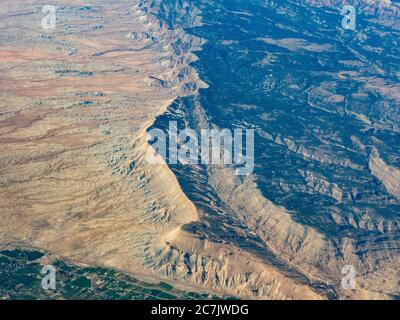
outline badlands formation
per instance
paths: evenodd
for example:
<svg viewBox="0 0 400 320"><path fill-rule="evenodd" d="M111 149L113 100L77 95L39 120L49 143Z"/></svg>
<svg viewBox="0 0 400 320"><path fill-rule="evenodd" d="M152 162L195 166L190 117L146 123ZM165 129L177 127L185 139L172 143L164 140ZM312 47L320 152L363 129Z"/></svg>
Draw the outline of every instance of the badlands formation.
<svg viewBox="0 0 400 320"><path fill-rule="evenodd" d="M99 0L90 5L78 0L54 0L57 10L57 28L48 32L41 27L43 0L4 0L1 7L0 69L0 246L36 247L77 263L113 268L136 275L173 282L181 286L240 298L265 299L390 298L399 293L399 236L367 237L356 242L348 238L327 239L316 230L296 222L288 212L262 196L251 176L241 180L227 168L210 168L206 174L213 196L225 206L215 208L207 186L198 183L194 188L210 200L208 209L199 208L186 196L172 171L165 165L152 165L145 159L148 152L147 130L177 97L196 97L199 89L207 87L190 64L196 60L196 51L200 50L204 40L186 34L181 27L201 25L201 12L185 1L165 1ZM399 173L388 167L380 170L384 163L376 153L371 159L371 170L391 188L397 197ZM341 289L342 267L349 264L361 270L357 290L346 291ZM199 127L206 122L201 110L197 110L196 116ZM222 223L219 217L231 215L233 224ZM202 176L194 167L192 173Z"/></svg>

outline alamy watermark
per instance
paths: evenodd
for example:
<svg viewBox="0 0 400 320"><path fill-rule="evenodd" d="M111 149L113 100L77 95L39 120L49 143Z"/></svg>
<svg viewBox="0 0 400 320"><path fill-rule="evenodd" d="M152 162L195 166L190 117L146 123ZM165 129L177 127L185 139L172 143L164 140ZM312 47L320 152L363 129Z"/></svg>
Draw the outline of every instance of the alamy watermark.
<svg viewBox="0 0 400 320"><path fill-rule="evenodd" d="M234 166L236 175L247 175L252 173L254 169L254 129L202 129L199 133L192 129L188 128L179 131L176 121L169 121L168 132L158 129L153 129L148 132L148 141L151 146L146 156L147 161L152 164L160 164L167 163L171 165L178 164L186 165L191 164L196 165L200 164L209 165L223 165Z"/></svg>
<svg viewBox="0 0 400 320"><path fill-rule="evenodd" d="M55 6L49 5L45 5L42 9L42 13L46 15L42 18L41 24L42 28L46 30L47 31L56 29L56 13L57 7Z"/></svg>

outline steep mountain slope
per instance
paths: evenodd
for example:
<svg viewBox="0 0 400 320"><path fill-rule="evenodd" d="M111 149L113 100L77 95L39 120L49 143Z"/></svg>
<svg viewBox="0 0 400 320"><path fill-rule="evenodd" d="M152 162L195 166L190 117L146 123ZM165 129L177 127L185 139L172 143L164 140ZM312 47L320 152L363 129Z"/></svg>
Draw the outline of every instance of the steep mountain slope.
<svg viewBox="0 0 400 320"><path fill-rule="evenodd" d="M335 149L321 150L296 137L258 127L257 133L275 147L269 156L296 156L296 161L279 164L284 169L302 161L314 164L291 174L302 181L292 186L281 177L267 181L260 178L261 161L254 175L238 178L231 167L209 166L170 166L148 163L147 130L152 126L166 129L169 120L179 121L179 125L198 129L219 127L204 104L203 93L225 87L223 83L216 85L211 77L200 77L201 63L195 55L207 44L204 38L189 34L205 24L215 28L201 13L208 8L207 1L161 0L127 1L97 1L95 5L83 6L80 1L59 0L58 28L50 33L40 28L42 2L34 1L8 1L1 24L0 77L0 244L30 245L48 250L71 260L114 268L147 277L168 279L181 285L246 298L275 299L389 298L399 294L399 222L397 217L381 216L367 209L351 212L334 210L310 217L286 207L280 194L310 193L315 201L328 198L340 210L342 203L355 203L360 197L369 203L397 205L398 173L393 159L388 161L389 149L374 153L356 135L352 136L353 148L359 147L367 163L362 161L349 150L339 152ZM348 172L362 172L365 177L375 177L374 186L379 185L379 191L373 194L342 185L342 179L326 177L318 165L340 171L345 177ZM343 100L331 84L322 82L303 90L313 108L319 110ZM281 41L264 37L253 40L293 52L320 52L330 48L320 44L289 40ZM342 267L349 264L358 270L358 288L350 291L341 289ZM396 132L397 112L388 112L382 122L381 114L371 114L376 127ZM368 81L356 74L371 90L383 92L397 99L395 90L390 90L376 79ZM363 105L359 109L350 111L371 126L371 119L365 120ZM270 79L263 82L263 89L272 92L276 83ZM269 56L258 65L266 67L277 58ZM217 40L218 45L227 46L236 44ZM287 96L295 89L293 82L289 91L280 91ZM264 114L263 119L272 120L276 115ZM329 113L343 113L339 107ZM227 12L231 17L242 14ZM230 109L231 117L238 109ZM219 98L228 101L222 93Z"/></svg>

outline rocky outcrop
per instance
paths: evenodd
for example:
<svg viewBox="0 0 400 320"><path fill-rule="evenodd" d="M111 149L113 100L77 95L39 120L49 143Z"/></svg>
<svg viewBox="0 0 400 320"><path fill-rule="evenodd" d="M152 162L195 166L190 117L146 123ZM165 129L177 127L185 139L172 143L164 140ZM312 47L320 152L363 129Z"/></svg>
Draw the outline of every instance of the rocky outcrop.
<svg viewBox="0 0 400 320"><path fill-rule="evenodd" d="M343 195L343 191L340 189L338 185L334 183L330 183L326 180L321 177L316 176L314 173L307 171L300 171L300 173L304 178L306 181L308 186L314 191L324 195L327 195L333 198L337 201L341 202Z"/></svg>
<svg viewBox="0 0 400 320"><path fill-rule="evenodd" d="M194 95L198 89L207 87L206 83L201 80L198 75L190 65L190 63L196 61L197 57L193 53L201 48L203 43L202 39L186 34L183 30L184 27L194 26L200 24L200 17L194 7L185 1L180 2L172 1L167 2L151 1L139 1L133 6L136 17L144 22L146 26L146 32L142 33L130 33L129 37L135 40L141 40L145 39L148 46L157 50L160 54L161 59L157 59L159 64L163 67L164 71L150 76L144 81L151 86L167 88L172 90L173 94L180 96Z"/></svg>

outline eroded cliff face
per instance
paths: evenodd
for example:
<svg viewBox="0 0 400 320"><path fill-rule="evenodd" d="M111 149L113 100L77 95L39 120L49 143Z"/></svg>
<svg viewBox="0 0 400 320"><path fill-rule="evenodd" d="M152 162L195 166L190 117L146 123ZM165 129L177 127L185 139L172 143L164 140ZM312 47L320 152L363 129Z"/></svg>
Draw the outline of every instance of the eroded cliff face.
<svg viewBox="0 0 400 320"><path fill-rule="evenodd" d="M370 169L372 174L384 185L387 191L398 199L400 199L400 170L387 164L380 158L379 153L376 149L373 149L370 159L369 164Z"/></svg>
<svg viewBox="0 0 400 320"><path fill-rule="evenodd" d="M44 2L10 1L2 7L5 11L2 23L7 28L1 39L0 61L2 72L1 80L0 159L0 245L12 244L37 247L77 262L112 267L128 272L154 277L152 269L143 268L152 240L162 232L196 220L197 210L181 191L176 178L166 166L150 166L145 157L148 150L146 129L153 123L155 116L165 111L178 94L191 94L203 85L187 64L195 58L184 46L177 46L180 56L168 45L179 40L180 30L168 31L154 21L131 1L106 1L87 6L73 1L58 1L57 28L49 33L40 27ZM187 36L187 42L196 47L202 42ZM151 81L162 77L162 81Z"/></svg>
<svg viewBox="0 0 400 320"><path fill-rule="evenodd" d="M321 211L320 216L315 218L320 223L307 219L308 212L292 212L271 202L260 190L263 182L251 175L245 178L236 177L232 169L222 167L190 166L182 167L178 166L173 169L188 196L195 204L199 213L199 221L182 226L184 236L193 239L185 241L197 243L189 249L178 240L183 234L175 233L173 239L168 238L167 245L155 251L152 267L159 273L172 276L201 285L232 290L231 282L240 289L241 294L248 297L251 287L269 288L268 280L255 276L260 271L250 270L251 278L242 277L247 272L243 265L231 276L221 271L222 281L214 281L218 276L207 278L207 271L216 276L219 264L221 270L228 269L232 260L239 262L240 258L216 260L210 252L203 249L204 243L212 243L214 248L241 248L250 257L260 262L265 268L277 271L281 288L290 288L291 293L266 289L259 296L265 298L298 298L291 281L310 290L321 298L387 298L398 295L399 237L399 223L396 217L379 213L379 209L358 207L351 204L360 201L373 204L398 203L379 186L379 181L374 181L380 190L368 192L357 186L340 186L321 173L299 170L299 174L303 179L302 184L286 185L282 182L278 186L287 192L305 192L327 196L334 199L336 207ZM346 154L345 150L352 154L355 148L368 159L369 148L352 135L353 146L345 148L339 145L340 140L329 136L325 141L323 129L317 132L324 147L305 147L305 139L298 144L293 138L258 130L263 137L288 150L286 154L294 153L306 161L329 167L337 168L338 172L365 172L367 164L356 157ZM177 119L186 125L199 129L215 127L205 113L197 96L175 104L165 119ZM376 159L368 167L392 195L397 189L395 168L376 174L381 166ZM357 289L349 292L341 289L342 269L345 265L353 265L357 271ZM332 97L310 89L308 93L312 107L343 100L338 96ZM360 114L358 119L368 126L373 124ZM286 40L285 47L295 51L294 44ZM391 113L388 123L397 117L397 113ZM381 121L374 126L385 127L385 122ZM347 205L352 206L349 211L340 210ZM388 125L389 130L397 131L395 127ZM323 109L332 113L342 111ZM207 259L201 259L206 251ZM382 120L383 114L375 115Z"/></svg>
<svg viewBox="0 0 400 320"><path fill-rule="evenodd" d="M394 1L388 0L305 0L305 2L310 4L314 6L323 7L329 7L341 10L345 5L352 5L356 7L358 12L366 14L368 16L374 16L375 22L392 27L400 28L400 24L399 20L400 14L400 9L399 4Z"/></svg>
<svg viewBox="0 0 400 320"><path fill-rule="evenodd" d="M32 29L20 29L16 38L11 30L1 38L0 58L2 73L1 79L0 126L1 153L0 160L0 241L2 245L11 243L38 247L78 262L109 267L157 279L164 279L202 290L252 299L286 299L367 298L385 298L387 294L398 294L399 243L396 235L366 236L358 241L343 237L328 239L316 229L302 224L284 207L276 205L261 194L253 176L242 178L235 176L232 169L221 167L186 167L174 172L164 164L148 163L147 131L157 116L165 112L171 117L181 119L197 128L207 128L210 124L198 100L198 89L208 87L190 64L197 59L195 53L205 43L202 39L186 34L182 28L201 25L201 11L188 1L98 1L87 9L73 1L59 0L62 12L59 28L50 34L44 33L36 23L40 18L41 2L7 1L13 17L2 23L21 25L29 21ZM310 191L328 195L339 201L344 198L341 188L321 177L306 171L302 173ZM306 158L358 169L357 165L308 150L288 139L273 137L278 142ZM363 272L359 289L349 293L340 291L341 268L346 264L352 264ZM364 220L356 218L349 222L365 230L397 230L397 226L360 212ZM190 195L183 192L174 173L192 180ZM180 96L193 102L193 109L171 108ZM386 175L381 181L391 187L393 175ZM339 215L336 222L345 224Z"/></svg>
<svg viewBox="0 0 400 320"><path fill-rule="evenodd" d="M317 293L303 281L295 279L275 268L253 254L245 251L230 243L221 243L220 239L224 237L223 233L210 240L200 237L190 230L192 225L207 223L205 219L199 217L197 221L187 222L172 230L168 229L153 240L145 260L146 267L152 270L157 275L213 291L248 298L279 299L317 299L326 298L325 293ZM192 52L199 50L203 40L184 34L180 28L193 26L201 24L201 19L199 10L185 2L164 2L150 1L146 7L142 5L141 10L149 15L149 20L156 16L160 27L167 26L175 31L164 29L162 34L167 34L164 38L170 42L177 38L168 37L168 34L178 35L178 40L172 45L163 45L162 49L173 47L173 54L164 54L165 60L162 64L170 67L177 60L190 62L196 59ZM208 87L205 83L199 80L196 71L188 65L185 70L183 80L175 92L179 92L179 97L188 96L192 99L196 99L197 91L188 95L183 89L187 88L186 81L192 77L197 79L193 84L196 89ZM171 108L167 112L173 117L185 117L185 111ZM169 80L165 81L165 74L158 77L164 84L174 82ZM207 185L205 184L197 187L206 191ZM190 60L180 55L184 54L194 58ZM166 79L175 79L170 76Z"/></svg>
<svg viewBox="0 0 400 320"><path fill-rule="evenodd" d="M396 284L396 275L386 287L382 269L392 270L388 274L396 274L399 262L399 238L394 234L378 236L363 236L358 241L338 235L331 240L310 227L304 226L296 222L288 211L281 207L275 205L263 197L254 182L249 178L243 183L233 183L221 185L220 180L227 182L229 174L218 171L213 174L213 184L221 197L238 218L265 243L266 248L272 251L276 257L289 267L293 268L313 281L320 281L327 285L327 290L331 288L337 291L339 295L346 294L337 289L337 279L341 279L341 268L346 265L352 265L358 270L363 270L358 279L361 292L376 291L396 295L399 290Z"/></svg>
<svg viewBox="0 0 400 320"><path fill-rule="evenodd" d="M326 296L317 293L311 288L302 282L287 276L284 272L265 263L254 255L235 246L220 243L199 237L182 230L178 230L165 234L154 247L154 257L151 266L159 275L169 277L214 291L244 298L257 299L321 299Z"/></svg>

